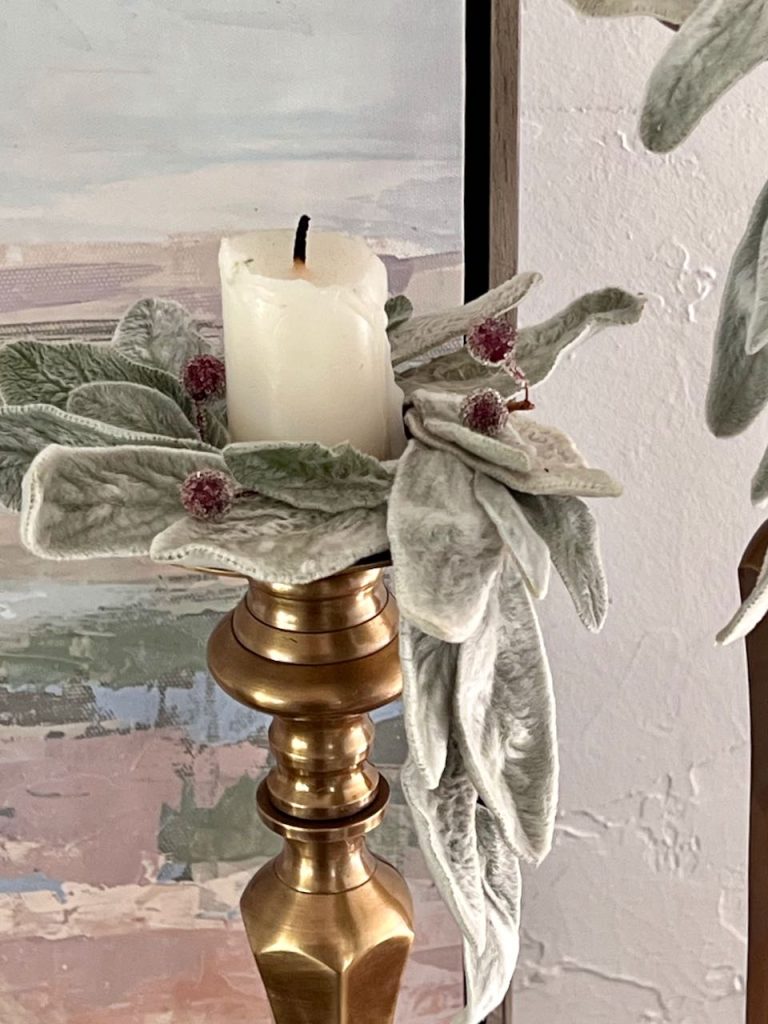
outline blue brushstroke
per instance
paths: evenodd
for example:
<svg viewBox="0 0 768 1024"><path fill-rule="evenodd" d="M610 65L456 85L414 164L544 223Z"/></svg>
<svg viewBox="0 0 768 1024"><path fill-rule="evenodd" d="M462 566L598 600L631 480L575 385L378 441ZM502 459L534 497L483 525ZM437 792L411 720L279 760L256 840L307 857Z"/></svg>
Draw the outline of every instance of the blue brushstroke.
<svg viewBox="0 0 768 1024"><path fill-rule="evenodd" d="M61 883L40 872L35 873L15 878L0 878L0 893L15 894L29 892L49 891L53 892L59 902L64 904L67 900L66 894Z"/></svg>

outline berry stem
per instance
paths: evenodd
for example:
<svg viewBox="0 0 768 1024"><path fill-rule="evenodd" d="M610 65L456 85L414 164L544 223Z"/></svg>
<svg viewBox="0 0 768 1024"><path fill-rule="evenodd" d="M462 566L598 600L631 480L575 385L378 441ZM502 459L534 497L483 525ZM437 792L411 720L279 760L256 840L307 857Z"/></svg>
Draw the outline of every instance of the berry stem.
<svg viewBox="0 0 768 1024"><path fill-rule="evenodd" d="M530 401L529 392L529 385L526 380L524 383L524 398L521 400L510 399L507 403L507 408L509 412L518 411L531 411L535 409L534 403Z"/></svg>

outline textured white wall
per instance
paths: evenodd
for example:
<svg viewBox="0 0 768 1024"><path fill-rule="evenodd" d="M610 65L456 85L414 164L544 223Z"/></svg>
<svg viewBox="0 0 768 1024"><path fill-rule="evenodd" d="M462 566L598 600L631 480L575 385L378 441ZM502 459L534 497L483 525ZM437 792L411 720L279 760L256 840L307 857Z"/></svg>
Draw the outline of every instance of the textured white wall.
<svg viewBox="0 0 768 1024"><path fill-rule="evenodd" d="M540 419L563 426L595 464L611 470L626 484L623 499L596 503L613 600L608 625L599 638L583 632L559 583L541 611L558 695L561 745L561 809L554 852L538 872L528 872L516 1018L522 1024L734 1024L743 1020L748 733L744 647L716 650L712 638L737 605L735 570L742 550L762 516L749 505L749 481L768 435L765 418L740 440L716 441L706 431L703 414L711 341L728 262L768 168L768 74L763 70L742 83L681 149L667 158L643 153L635 126L646 75L669 39L666 29L646 19L591 21L573 14L561 0L530 0L525 10L523 268L543 271L546 281L523 308L523 322L542 318L581 292L612 283L648 294L647 314L639 327L599 336L566 361L537 395Z"/></svg>

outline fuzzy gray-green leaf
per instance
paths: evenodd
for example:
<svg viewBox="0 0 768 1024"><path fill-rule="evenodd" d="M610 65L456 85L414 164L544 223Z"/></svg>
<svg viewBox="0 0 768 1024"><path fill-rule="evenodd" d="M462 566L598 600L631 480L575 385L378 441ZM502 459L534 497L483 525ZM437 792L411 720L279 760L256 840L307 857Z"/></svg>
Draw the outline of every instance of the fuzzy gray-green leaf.
<svg viewBox="0 0 768 1024"><path fill-rule="evenodd" d="M216 448L223 449L230 443L230 436L226 424L226 409L223 403L215 403L197 409L195 418L201 429L203 439L209 444Z"/></svg>
<svg viewBox="0 0 768 1024"><path fill-rule="evenodd" d="M404 721L408 738L408 748L410 760L422 775L427 788L434 789L438 786L446 764L451 721L456 669L460 646L430 636L405 617L401 617L400 630L400 657L403 680Z"/></svg>
<svg viewBox="0 0 768 1024"><path fill-rule="evenodd" d="M768 184L757 199L745 234L733 257L725 286L716 333L706 408L707 423L714 434L719 437L736 435L744 431L768 403L768 347L761 348L753 354L747 353L747 343L757 301L762 241L768 219Z"/></svg>
<svg viewBox="0 0 768 1024"><path fill-rule="evenodd" d="M421 772L409 757L400 778L404 795L411 810L419 843L439 891L458 924L468 944L479 953L486 945L486 920L482 881L482 873L475 822L478 797L464 764L454 736L449 739L445 769L437 787L429 789Z"/></svg>
<svg viewBox="0 0 768 1024"><path fill-rule="evenodd" d="M74 414L114 425L121 428L178 438L198 439L197 430L175 401L159 391L141 384L98 381L81 385L70 392L67 401L67 409Z"/></svg>
<svg viewBox="0 0 768 1024"><path fill-rule="evenodd" d="M640 319L646 301L644 297L616 288L607 288L583 295L547 321L520 329L516 349L516 360L531 385L539 384L549 376L565 350L606 328L634 324ZM397 382L408 398L421 388L446 390L455 393L466 394L483 387L492 387L506 397L510 397L521 390L520 382L507 373L478 363L463 346L458 350L411 368L397 375Z"/></svg>
<svg viewBox="0 0 768 1024"><path fill-rule="evenodd" d="M731 86L768 58L768 4L763 0L702 0L674 38L654 70L648 85L640 127L642 141L650 151L667 153L681 143L693 130L704 115Z"/></svg>
<svg viewBox="0 0 768 1024"><path fill-rule="evenodd" d="M210 351L210 347L201 336L194 320L188 311L176 301L156 298L145 298L134 304L124 315L117 326L112 343L124 355L138 362L147 363L165 370L178 377L189 360Z"/></svg>
<svg viewBox="0 0 768 1024"><path fill-rule="evenodd" d="M592 632L600 631L604 623L608 608L608 591L600 553L597 523L588 506L576 496L547 496L518 493L514 496L532 526L547 544L552 561L572 599L581 621Z"/></svg>
<svg viewBox="0 0 768 1024"><path fill-rule="evenodd" d="M526 472L532 468L528 448L513 425L512 417L497 437L489 437L464 426L460 421L462 400L460 396L443 392L420 390L413 395L414 408L422 420L424 427L432 436L458 446L463 450L483 460L488 460L512 470Z"/></svg>
<svg viewBox="0 0 768 1024"><path fill-rule="evenodd" d="M455 351L441 356L396 374L396 381L407 399L420 389L439 390L465 395L484 387L492 387L501 393L503 397L510 397L520 390L520 383L510 375L482 365L470 356L465 346Z"/></svg>
<svg viewBox="0 0 768 1024"><path fill-rule="evenodd" d="M554 707L551 676L537 619L521 576L507 555L491 591L485 615L476 632L463 644L459 655L453 711L459 745L468 773L482 800L497 821L507 843L518 856L538 862L545 856L551 846L557 791L557 760Z"/></svg>
<svg viewBox="0 0 768 1024"><path fill-rule="evenodd" d="M392 347L392 359L395 366L421 356L466 333L486 319L501 315L517 305L542 277L536 273L522 273L466 305L442 312L414 317L389 334Z"/></svg>
<svg viewBox="0 0 768 1024"><path fill-rule="evenodd" d="M506 487L485 474L476 472L474 483L474 489L476 497L496 527L509 554L514 560L531 594L539 600L547 594L551 564L550 552L544 540L531 524L515 495Z"/></svg>
<svg viewBox="0 0 768 1024"><path fill-rule="evenodd" d="M413 316L413 306L410 300L404 295L398 295L390 298L385 305L385 309L388 319L387 332L395 331L408 321Z"/></svg>
<svg viewBox="0 0 768 1024"><path fill-rule="evenodd" d="M180 496L180 486L189 473L207 469L224 470L224 463L220 456L212 453L148 446L122 446L107 448L76 448L50 445L34 459L24 479L21 522L21 540L29 550L40 557L61 560L101 557L147 555L154 535L185 515Z"/></svg>
<svg viewBox="0 0 768 1024"><path fill-rule="evenodd" d="M629 293L619 288L606 288L581 296L547 321L520 329L516 349L516 360L531 386L544 381L556 366L561 354L568 348L589 338L600 331L610 327L635 324L640 318L646 302L645 297Z"/></svg>
<svg viewBox="0 0 768 1024"><path fill-rule="evenodd" d="M460 643L473 633L482 619L494 577L501 564L502 544L496 529L476 499L473 488L474 473L458 459L446 452L427 448L412 440L400 460L389 504L389 534L393 558L396 589L402 614L426 633L451 643Z"/></svg>
<svg viewBox="0 0 768 1024"><path fill-rule="evenodd" d="M571 6L581 13L595 17L624 16L646 15L678 25L682 24L696 8L702 0L568 0Z"/></svg>
<svg viewBox="0 0 768 1024"><path fill-rule="evenodd" d="M536 494L559 495L579 495L595 497L618 497L622 492L622 486L603 470L588 467L568 437L555 429L528 420L525 413L517 414L515 430L528 446L532 467L526 471L511 469L507 461L507 454L497 450L504 448L503 438L484 438L488 443L483 457L461 445L434 434L427 428L415 409L411 409L406 415L406 423L413 437L422 443L425 447L450 453L469 468L478 470L497 480L514 491Z"/></svg>
<svg viewBox="0 0 768 1024"><path fill-rule="evenodd" d="M99 381L120 381L140 384L157 390L174 400L188 415L192 412L191 402L185 394L179 381L167 371L135 362L122 355L111 346L94 343L69 342L65 343L48 343L26 340L20 340L0 348L0 397L6 405L18 405L40 402L64 408L71 391L83 384Z"/></svg>
<svg viewBox="0 0 768 1024"><path fill-rule="evenodd" d="M724 646L732 643L747 636L753 629L759 625L768 613L768 555L764 560L753 589L745 599L730 621L717 635L717 643Z"/></svg>
<svg viewBox="0 0 768 1024"><path fill-rule="evenodd" d="M333 513L355 508L375 508L386 501L392 486L393 470L372 457L359 451L346 441L331 448L315 442L246 442L229 445L223 453L231 472L241 486L298 508L315 509Z"/></svg>
<svg viewBox="0 0 768 1024"><path fill-rule="evenodd" d="M49 405L35 404L31 405L0 407L0 503L16 509L20 505L22 478L37 454L50 444L77 447L132 445L143 445L198 449L203 450L207 447L200 442L120 429L109 424L81 417Z"/></svg>
<svg viewBox="0 0 768 1024"><path fill-rule="evenodd" d="M157 561L177 564L204 565L227 569L246 576L278 583L306 583L329 576L387 548L386 518L385 509L353 509L333 515L315 510L298 509L259 495L239 497L231 511L222 522L199 521L188 517L171 525L155 538L149 555Z"/></svg>

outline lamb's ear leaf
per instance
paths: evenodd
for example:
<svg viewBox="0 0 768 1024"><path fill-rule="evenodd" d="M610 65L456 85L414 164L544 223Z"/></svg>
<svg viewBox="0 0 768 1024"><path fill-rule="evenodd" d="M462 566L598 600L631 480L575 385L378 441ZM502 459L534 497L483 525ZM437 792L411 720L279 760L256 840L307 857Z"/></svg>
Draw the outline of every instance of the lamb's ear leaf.
<svg viewBox="0 0 768 1024"><path fill-rule="evenodd" d="M498 436L492 438L470 429L461 422L462 396L442 391L421 390L412 395L413 407L429 434L482 459L492 461L511 470L526 472L531 469L530 446L524 442L515 426L514 418L510 418Z"/></svg>
<svg viewBox="0 0 768 1024"><path fill-rule="evenodd" d="M18 405L43 402L64 409L70 393L80 385L97 381L118 381L140 384L158 391L175 401L188 416L192 416L192 404L178 379L164 370L128 359L110 345L77 342L49 343L21 339L0 348L0 397L6 405Z"/></svg>
<svg viewBox="0 0 768 1024"><path fill-rule="evenodd" d="M224 457L234 477L243 487L299 508L316 509L331 513L341 512L353 508L374 508L386 502L392 486L393 469L369 455L361 452L345 441L331 448L315 442L244 442L229 445L224 451Z"/></svg>
<svg viewBox="0 0 768 1024"><path fill-rule="evenodd" d="M225 416L222 411L214 406L202 406L195 412L195 419L199 426L203 439L217 449L223 449L230 444L230 436L227 428Z"/></svg>
<svg viewBox="0 0 768 1024"><path fill-rule="evenodd" d="M764 222L756 261L755 276L755 296L753 309L747 329L746 350L750 356L760 351L768 345L768 224Z"/></svg>
<svg viewBox="0 0 768 1024"><path fill-rule="evenodd" d="M403 679L403 696L404 714L410 760L421 773L428 789L436 788L445 769L451 721L456 668L460 646L432 637L401 615L400 630L400 655Z"/></svg>
<svg viewBox="0 0 768 1024"><path fill-rule="evenodd" d="M484 474L477 472L475 476L474 487L476 497L498 529L501 538L509 554L515 561L531 594L540 599L546 595L550 576L551 559L548 546L531 524L513 493L503 485Z"/></svg>
<svg viewBox="0 0 768 1024"><path fill-rule="evenodd" d="M487 809L480 805L477 809L477 828L486 912L486 944L480 956L471 943L464 942L464 963L466 975L467 1007L454 1018L453 1024L475 1024L479 1020L485 1020L502 1002L510 988L519 953L519 930L521 895L521 882L519 861L504 839L497 822Z"/></svg>
<svg viewBox="0 0 768 1024"><path fill-rule="evenodd" d="M98 381L81 385L70 392L67 401L67 410L73 414L111 424L120 428L178 438L198 439L197 430L176 402L165 394L141 384Z"/></svg>
<svg viewBox="0 0 768 1024"><path fill-rule="evenodd" d="M541 280L541 275L534 273L523 273L505 282L501 285L467 304L444 312L413 317L398 328L390 332L390 340L392 347L392 361L395 366L423 355L465 334L488 318L499 316L518 305L532 287Z"/></svg>
<svg viewBox="0 0 768 1024"><path fill-rule="evenodd" d="M705 114L726 91L768 57L768 6L764 0L703 0L686 20L657 65L649 81L639 130L644 145L653 152L669 152L687 138Z"/></svg>
<svg viewBox="0 0 768 1024"><path fill-rule="evenodd" d="M390 298L385 305L385 309L388 319L387 331L390 332L397 330L403 326L413 315L413 306L410 300L404 295L398 295Z"/></svg>
<svg viewBox="0 0 768 1024"><path fill-rule="evenodd" d="M747 351L750 328L755 318L758 296L764 287L758 288L758 274L762 272L761 255L764 236L768 222L768 183L763 189L754 207L745 233L733 257L725 286L716 333L706 408L707 423L715 436L721 437L739 434L748 427L768 403L768 348L764 347L750 355Z"/></svg>
<svg viewBox="0 0 768 1024"><path fill-rule="evenodd" d="M569 4L581 13L595 17L627 16L646 15L676 25L681 25L693 12L702 0L568 0Z"/></svg>
<svg viewBox="0 0 768 1024"><path fill-rule="evenodd" d="M547 378L556 366L563 351L607 328L633 324L640 320L646 300L643 296L632 294L617 288L608 288L583 295L547 321L520 329L516 349L517 362L531 384L538 384ZM454 393L467 394L481 387L492 387L508 398L521 390L520 382L508 373L482 365L471 357L466 348L456 350L397 374L397 382L408 398L419 389L446 390Z"/></svg>
<svg viewBox="0 0 768 1024"><path fill-rule="evenodd" d="M401 787L412 814L414 827L423 853L440 894L460 927L467 943L480 955L485 946L486 930L486 916L482 874L475 822L478 796L465 768L455 739L450 738L448 746L446 765L438 786L433 789L427 788L421 773L411 760L407 760L401 772Z"/></svg>
<svg viewBox="0 0 768 1024"><path fill-rule="evenodd" d="M196 322L188 311L180 304L171 300L155 298L146 298L137 302L124 314L115 331L112 343L122 354L135 361L150 364L165 370L179 377L186 363L196 356L209 353L210 347L200 334Z"/></svg>
<svg viewBox="0 0 768 1024"><path fill-rule="evenodd" d="M32 404L19 406L0 406L0 503L12 508L20 508L22 479L35 456L50 444L58 444L69 447L83 447L129 445L142 445L210 451L208 446L196 440L175 438L122 429L103 422L78 416L50 405Z"/></svg>
<svg viewBox="0 0 768 1024"><path fill-rule="evenodd" d="M453 711L459 746L470 777L483 803L496 819L508 845L519 856L537 862L547 854L551 845L557 796L557 756L552 681L536 615L520 574L508 556L493 588L484 619L472 637L460 646Z"/></svg>
<svg viewBox="0 0 768 1024"><path fill-rule="evenodd" d="M472 471L450 453L427 448L412 440L399 462L389 505L388 525L398 602L403 616L427 633L450 643L459 643L474 633L483 616L491 586L501 563L502 544L496 529L474 495Z"/></svg>
<svg viewBox="0 0 768 1024"><path fill-rule="evenodd" d="M480 388L490 387L500 392L503 397L510 397L521 390L520 382L509 374L485 367L472 358L465 346L396 374L396 381L407 399L419 390L444 391L454 394L466 395Z"/></svg>
<svg viewBox="0 0 768 1024"><path fill-rule="evenodd" d="M607 288L583 295L547 321L520 330L516 348L516 357L518 364L531 385L539 384L550 375L564 351L607 328L633 324L639 321L646 303L645 296L633 294L618 288Z"/></svg>
<svg viewBox="0 0 768 1024"><path fill-rule="evenodd" d="M588 506L577 497L536 495L516 493L515 498L533 527L548 546L551 558L571 597L580 619L590 631L597 632L603 627L608 607L608 591L600 553L597 523Z"/></svg>
<svg viewBox="0 0 768 1024"><path fill-rule="evenodd" d="M764 454L751 482L751 498L753 503L759 507L763 507L768 501L768 448Z"/></svg>
<svg viewBox="0 0 768 1024"><path fill-rule="evenodd" d="M211 453L151 446L129 446L82 448L49 445L33 461L23 481L21 536L26 547L40 557L61 560L101 557L147 555L156 533L185 515L179 492L180 486L188 474L200 470L225 468L221 457Z"/></svg>
<svg viewBox="0 0 768 1024"><path fill-rule="evenodd" d="M150 554L155 561L186 565L203 565L230 570L241 575L277 583L295 584L311 582L334 574L362 560L387 549L386 518L384 509L354 509L333 515L315 510L298 509L259 495L249 495L238 498L230 513L222 522L199 521L188 517L172 524L154 539Z"/></svg>
<svg viewBox="0 0 768 1024"><path fill-rule="evenodd" d="M580 495L594 497L616 497L622 494L622 486L603 470L589 467L568 437L554 428L537 423L529 419L526 414L518 414L514 421L514 429L527 447L531 463L529 470L514 470L509 463L509 449L502 436L498 438L482 437L484 454L479 453L477 445L471 450L459 444L438 436L428 429L415 409L407 411L405 422L413 438L427 448L449 453L470 469L475 469L497 480L515 492L554 495Z"/></svg>
<svg viewBox="0 0 768 1024"><path fill-rule="evenodd" d="M754 588L728 623L717 635L716 639L718 644L725 646L745 637L761 622L768 612L768 556L766 556L757 578Z"/></svg>

